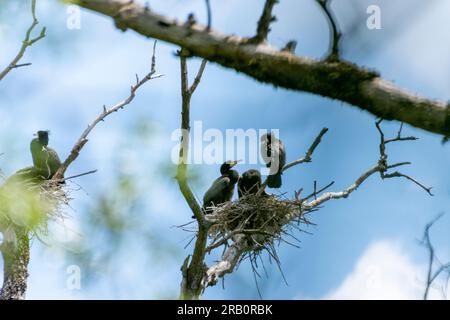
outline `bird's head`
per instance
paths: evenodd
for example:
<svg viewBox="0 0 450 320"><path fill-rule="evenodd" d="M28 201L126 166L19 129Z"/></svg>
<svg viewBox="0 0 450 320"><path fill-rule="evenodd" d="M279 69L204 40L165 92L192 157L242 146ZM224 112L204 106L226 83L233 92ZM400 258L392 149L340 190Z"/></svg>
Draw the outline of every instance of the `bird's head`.
<svg viewBox="0 0 450 320"><path fill-rule="evenodd" d="M45 130L39 130L35 135L38 139L41 145L45 146L46 147L48 145L49 141L49 131Z"/></svg>
<svg viewBox="0 0 450 320"><path fill-rule="evenodd" d="M225 174L229 172L234 166L240 162L242 161L240 160L228 160L221 165L220 170L221 174Z"/></svg>
<svg viewBox="0 0 450 320"><path fill-rule="evenodd" d="M261 181L261 175L260 171L259 171L255 169L250 169L246 171L245 171L242 176L245 179L253 180L257 180Z"/></svg>

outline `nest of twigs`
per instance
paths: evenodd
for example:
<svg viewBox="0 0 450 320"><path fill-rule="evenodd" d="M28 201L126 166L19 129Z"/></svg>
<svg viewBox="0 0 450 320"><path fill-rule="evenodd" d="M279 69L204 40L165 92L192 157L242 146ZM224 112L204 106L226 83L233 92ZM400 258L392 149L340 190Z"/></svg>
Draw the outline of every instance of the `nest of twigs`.
<svg viewBox="0 0 450 320"><path fill-rule="evenodd" d="M31 175L29 168L28 171L19 172L4 182L0 189L0 230L3 235L3 241L16 242L16 233L29 232L39 238L43 235L46 235L48 230L48 222L65 218L64 207L69 204L70 198L65 184L63 184L49 180L43 180Z"/></svg>
<svg viewBox="0 0 450 320"><path fill-rule="evenodd" d="M219 206L212 208L213 224L209 230L209 234L213 241L217 241L221 239L234 239L235 236L246 237L247 242L253 250L263 249L266 245L271 244L276 240L283 240L286 235L292 236L290 231L293 227L298 229L305 224L310 224L302 210L301 202L295 200L283 199L282 197L273 195L249 195L233 202L229 202Z"/></svg>

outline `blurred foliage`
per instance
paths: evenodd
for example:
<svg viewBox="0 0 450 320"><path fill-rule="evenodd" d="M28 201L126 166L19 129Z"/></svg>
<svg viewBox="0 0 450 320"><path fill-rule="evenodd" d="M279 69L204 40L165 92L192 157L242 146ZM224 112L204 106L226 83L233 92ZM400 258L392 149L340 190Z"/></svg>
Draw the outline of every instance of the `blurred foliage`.
<svg viewBox="0 0 450 320"><path fill-rule="evenodd" d="M160 230L156 227L160 221L155 221L152 201L159 201L154 195L161 191L163 181L167 179L166 172L160 169L167 165L154 162L157 155L154 151L157 144L158 126L145 117L139 117L123 130L126 134L121 135L114 143L121 152L114 153L114 158L110 159L111 171L106 174L108 181L100 182L95 193L91 195L82 215L76 219L80 222L79 231L82 237L77 237L67 245L66 255L68 263L78 265L83 273L83 285L94 286L106 280L114 293L117 287L122 287L121 294L128 288L122 281L127 281L114 276L125 268L143 268L135 264L149 265L142 272L150 272L146 275L139 275L139 279L154 276L150 267L166 267L170 260L179 256L182 248L171 239L168 227ZM159 292L159 297L174 298L179 293L169 291ZM133 262L123 260L128 258L133 254Z"/></svg>
<svg viewBox="0 0 450 320"><path fill-rule="evenodd" d="M15 230L18 228L27 230L38 236L46 234L48 218L57 211L59 192L52 189L47 189L42 186L43 181L40 177L39 173L32 166L18 171L6 180L0 188L0 229L3 233L3 238L5 241L16 242Z"/></svg>

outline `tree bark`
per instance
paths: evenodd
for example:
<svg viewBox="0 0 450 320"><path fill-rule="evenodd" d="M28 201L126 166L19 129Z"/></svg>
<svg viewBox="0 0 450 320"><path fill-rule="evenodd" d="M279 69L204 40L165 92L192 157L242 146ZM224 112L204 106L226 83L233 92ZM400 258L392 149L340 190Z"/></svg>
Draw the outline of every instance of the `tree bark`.
<svg viewBox="0 0 450 320"><path fill-rule="evenodd" d="M198 24L183 23L156 13L141 5L127 0L65 0L113 18L117 27L122 30L131 29L145 36L159 39L186 48L191 55L200 57L246 74L259 81L288 89L307 92L342 101L367 111L378 117L388 120L397 120L428 131L450 137L450 111L449 104L417 96L408 92L381 78L377 73L345 61L334 61L316 60L298 56L286 51L276 49L266 43L256 44L247 38L223 34Z"/></svg>
<svg viewBox="0 0 450 320"><path fill-rule="evenodd" d="M24 228L15 228L17 242L11 241L4 242L1 246L1 252L3 257L4 271L3 284L0 293L0 300L20 300L25 299L25 295L27 287L28 271L28 266L30 255L30 243L28 231Z"/></svg>

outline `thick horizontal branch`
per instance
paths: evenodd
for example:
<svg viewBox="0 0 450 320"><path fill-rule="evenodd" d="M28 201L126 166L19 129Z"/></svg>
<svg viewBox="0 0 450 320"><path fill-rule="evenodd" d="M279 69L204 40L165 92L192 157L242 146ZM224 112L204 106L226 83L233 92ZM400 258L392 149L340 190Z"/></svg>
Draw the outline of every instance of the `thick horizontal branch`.
<svg viewBox="0 0 450 320"><path fill-rule="evenodd" d="M65 0L113 18L117 27L123 30L130 28L145 36L159 39L188 49L190 54L200 57L246 74L259 81L290 89L312 93L349 103L384 119L400 121L431 132L450 136L450 108L444 103L416 96L379 77L376 73L350 63L341 61L331 62L311 59L294 55L290 52L278 50L267 44L255 44L249 39L220 33L198 24L187 24L158 14L139 4L124 0Z"/></svg>

